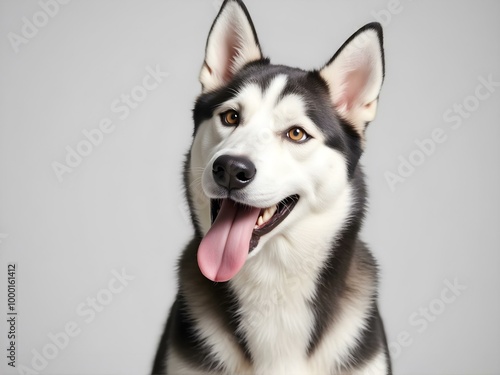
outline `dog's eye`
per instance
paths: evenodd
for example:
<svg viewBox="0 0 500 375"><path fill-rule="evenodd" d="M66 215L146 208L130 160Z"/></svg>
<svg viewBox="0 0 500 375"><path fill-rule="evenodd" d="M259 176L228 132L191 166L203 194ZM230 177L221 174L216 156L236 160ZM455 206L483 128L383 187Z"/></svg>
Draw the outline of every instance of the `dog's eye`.
<svg viewBox="0 0 500 375"><path fill-rule="evenodd" d="M240 121L240 117L238 112L234 110L231 109L220 114L221 121L223 125L231 126L235 126L239 125Z"/></svg>
<svg viewBox="0 0 500 375"><path fill-rule="evenodd" d="M299 143L307 140L311 137L301 128L299 127L295 127L290 129L289 129L287 133L286 134L287 136L291 141Z"/></svg>

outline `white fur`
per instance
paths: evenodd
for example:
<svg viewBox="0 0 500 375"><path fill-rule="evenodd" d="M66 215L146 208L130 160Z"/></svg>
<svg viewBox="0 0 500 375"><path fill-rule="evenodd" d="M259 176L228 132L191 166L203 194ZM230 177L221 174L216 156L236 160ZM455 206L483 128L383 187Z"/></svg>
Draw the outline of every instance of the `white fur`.
<svg viewBox="0 0 500 375"><path fill-rule="evenodd" d="M248 363L218 317L206 312L207 297L200 294L191 307L198 331L207 341L214 356L227 366L225 374L264 374L281 375L333 374L347 359L348 351L354 348L367 317L366 312L371 301L371 280L349 280L355 287L359 282L359 299L342 301L343 310L339 312L339 318L310 358L306 354L314 320L309 304L315 296L317 279L337 233L348 220L352 201L351 188L347 181L346 161L340 153L324 145L323 135L307 116L302 98L289 94L276 103L287 81L286 75L278 75L263 94L256 84L248 84L230 101L221 105L220 113L232 107L240 112L242 123L236 128L222 126L217 114L200 126L192 147L189 188L195 199L195 212L203 232L207 232L210 226L209 198L222 197L222 193L214 182L211 170L213 161L222 154L244 155L253 161L258 172L253 182L245 188L245 195L239 197L241 202L254 206L267 207L292 194L300 194L300 200L289 216L277 227L262 238L242 269L229 283L239 301L242 331L252 355L254 367ZM301 126L314 138L303 144L295 144L283 136L291 126Z"/></svg>
<svg viewBox="0 0 500 375"><path fill-rule="evenodd" d="M206 375L205 371L200 371L193 368L190 364L186 362L171 348L167 354L167 364L166 368L168 374L196 375Z"/></svg>

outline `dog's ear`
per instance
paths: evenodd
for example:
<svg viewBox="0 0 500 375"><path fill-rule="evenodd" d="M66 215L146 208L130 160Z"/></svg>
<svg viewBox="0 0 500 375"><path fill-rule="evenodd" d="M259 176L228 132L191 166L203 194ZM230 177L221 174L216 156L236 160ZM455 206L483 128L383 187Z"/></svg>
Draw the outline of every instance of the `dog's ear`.
<svg viewBox="0 0 500 375"><path fill-rule="evenodd" d="M262 57L257 36L250 16L244 4L239 0L226 0L222 5L220 10L211 28L207 42L204 61L199 78L203 91L209 91L217 88L227 83L239 69L249 62L261 59Z"/></svg>
<svg viewBox="0 0 500 375"><path fill-rule="evenodd" d="M364 141L364 134L367 124L374 119L376 113L378 98L384 76L383 34L380 23L370 23L363 27L351 36L320 71L321 77L326 81L329 88L330 96L337 113L349 123Z"/></svg>

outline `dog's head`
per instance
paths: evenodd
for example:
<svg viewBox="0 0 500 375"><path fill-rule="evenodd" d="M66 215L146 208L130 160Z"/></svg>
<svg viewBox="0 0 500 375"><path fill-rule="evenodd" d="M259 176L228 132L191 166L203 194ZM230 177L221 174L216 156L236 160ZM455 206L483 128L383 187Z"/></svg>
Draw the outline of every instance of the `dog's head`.
<svg viewBox="0 0 500 375"><path fill-rule="evenodd" d="M318 235L318 227L334 226L337 221L345 221L351 198L349 181L355 170L362 151L366 126L375 116L378 98L384 74L384 63L381 26L375 23L366 25L349 38L328 63L320 70L309 71L272 64L262 56L256 32L246 8L240 0L226 0L213 24L207 42L205 59L200 74L202 89L194 108L195 135L186 169L186 185L197 230L203 238L198 251L198 263L204 275L213 281L227 281L236 274L249 256L256 256L269 241L290 241L294 236L313 237Z"/></svg>

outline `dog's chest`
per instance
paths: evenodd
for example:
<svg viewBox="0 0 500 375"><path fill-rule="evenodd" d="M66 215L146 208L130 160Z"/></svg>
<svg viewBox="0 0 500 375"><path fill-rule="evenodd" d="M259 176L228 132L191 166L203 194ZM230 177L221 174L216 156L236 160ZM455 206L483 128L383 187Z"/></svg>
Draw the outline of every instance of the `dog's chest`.
<svg viewBox="0 0 500 375"><path fill-rule="evenodd" d="M269 290L267 296L254 299L245 297L246 301L242 301L240 310L241 318L240 328L252 357L256 373L263 373L259 370L273 370L269 373L278 374L291 374L296 372L298 368L302 368L307 363L307 347L314 322L314 317L307 303L303 298L296 296L283 295L279 292Z"/></svg>
<svg viewBox="0 0 500 375"><path fill-rule="evenodd" d="M257 374L308 374L308 359L307 350L314 327L315 319L311 304L314 294L315 286L311 278L296 276L290 277L274 272L270 269L266 270L266 265L256 263L253 267L249 267L246 271L253 274L252 280L260 280L260 283L252 283L249 279L245 279L245 273L232 285L238 297L240 323L239 330L251 354L254 367L253 371ZM266 278L255 278L255 273L266 273Z"/></svg>

